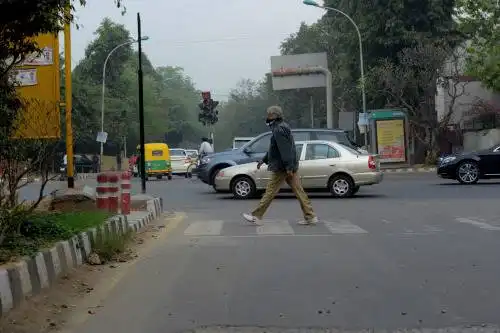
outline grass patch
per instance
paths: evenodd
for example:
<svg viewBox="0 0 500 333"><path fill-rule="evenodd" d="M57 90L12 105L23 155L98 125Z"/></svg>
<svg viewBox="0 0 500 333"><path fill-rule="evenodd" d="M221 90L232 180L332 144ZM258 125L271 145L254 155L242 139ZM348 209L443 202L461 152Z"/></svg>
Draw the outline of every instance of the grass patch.
<svg viewBox="0 0 500 333"><path fill-rule="evenodd" d="M75 234L96 226L103 224L105 220L111 216L109 212L94 211L90 212L58 212L36 213L26 216L20 224L19 229L13 232L8 233L0 248L0 264L17 260L23 256L31 256L37 253L41 249L48 247L58 241L68 239Z"/></svg>
<svg viewBox="0 0 500 333"><path fill-rule="evenodd" d="M94 247L93 252L99 255L100 259L106 262L119 259L118 257L126 252L128 243L132 238L132 232L129 231L124 234L111 234L105 239L99 238Z"/></svg>

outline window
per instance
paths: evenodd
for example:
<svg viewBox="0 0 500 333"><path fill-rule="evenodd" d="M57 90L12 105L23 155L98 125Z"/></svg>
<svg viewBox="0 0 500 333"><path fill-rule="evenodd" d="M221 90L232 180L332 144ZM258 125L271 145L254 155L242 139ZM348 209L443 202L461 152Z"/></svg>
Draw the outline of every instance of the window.
<svg viewBox="0 0 500 333"><path fill-rule="evenodd" d="M153 150L152 152L152 156L163 156L163 151L161 150Z"/></svg>
<svg viewBox="0 0 500 333"><path fill-rule="evenodd" d="M263 153L267 152L269 147L270 141L271 133L267 133L269 134L264 135L256 140L248 146L249 150L253 153Z"/></svg>
<svg viewBox="0 0 500 333"><path fill-rule="evenodd" d="M332 132L320 131L316 133L316 135L318 140L333 141L349 147L353 148L353 145L349 140L346 134L342 132Z"/></svg>
<svg viewBox="0 0 500 333"><path fill-rule="evenodd" d="M310 133L308 132L302 131L298 131L296 132L292 131L292 135L293 135L295 141L305 141L310 140Z"/></svg>
<svg viewBox="0 0 500 333"><path fill-rule="evenodd" d="M186 154L187 153L183 150L175 149L171 150L170 149L170 154L173 156L185 156ZM152 154L155 156L162 156L160 155L156 155Z"/></svg>
<svg viewBox="0 0 500 333"><path fill-rule="evenodd" d="M296 155L298 160L300 160L302 150L303 146L303 144L297 144L296 147Z"/></svg>
<svg viewBox="0 0 500 333"><path fill-rule="evenodd" d="M308 144L306 150L306 154L305 159L308 160L326 159L339 157L340 155L336 150L328 145L324 144Z"/></svg>

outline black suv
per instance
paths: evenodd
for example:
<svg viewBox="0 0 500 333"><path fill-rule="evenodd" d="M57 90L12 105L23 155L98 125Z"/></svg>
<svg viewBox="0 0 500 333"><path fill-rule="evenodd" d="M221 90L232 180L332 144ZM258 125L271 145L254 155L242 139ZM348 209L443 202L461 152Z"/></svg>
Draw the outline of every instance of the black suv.
<svg viewBox="0 0 500 333"><path fill-rule="evenodd" d="M231 166L253 162L255 162L263 158L269 147L271 131L261 134L240 148L233 150L212 154L201 159L198 167L196 171L199 178L205 183L213 186L215 177L218 171ZM346 131L338 129L292 129L292 131L295 141L319 140L334 141L357 150L360 148L350 140Z"/></svg>

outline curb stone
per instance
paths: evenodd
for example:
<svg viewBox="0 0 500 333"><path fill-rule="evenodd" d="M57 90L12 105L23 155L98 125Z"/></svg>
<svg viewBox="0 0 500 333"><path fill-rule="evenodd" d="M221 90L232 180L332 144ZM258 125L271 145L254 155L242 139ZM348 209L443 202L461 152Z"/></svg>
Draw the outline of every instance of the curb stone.
<svg viewBox="0 0 500 333"><path fill-rule="evenodd" d="M156 198L147 201L147 211L133 211L129 216L117 215L110 218L101 226L79 233L68 240L57 242L52 248L41 251L31 258L26 258L18 262L9 264L0 269L0 318L12 309L17 307L26 299L39 293L44 289L52 286L62 274L69 273L75 268L85 263L97 239L101 237L105 238L112 234L123 234L127 231L136 232L151 222L160 217L163 211L163 206L161 198Z"/></svg>
<svg viewBox="0 0 500 333"><path fill-rule="evenodd" d="M381 170L385 173L421 173L432 172L436 172L437 168L435 167L421 167L419 168L405 168L387 169L383 169Z"/></svg>

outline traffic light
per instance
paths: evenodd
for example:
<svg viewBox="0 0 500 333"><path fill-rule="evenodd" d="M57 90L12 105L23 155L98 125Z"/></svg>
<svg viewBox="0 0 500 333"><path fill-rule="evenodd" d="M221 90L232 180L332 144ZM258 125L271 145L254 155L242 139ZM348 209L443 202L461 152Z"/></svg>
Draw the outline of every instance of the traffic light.
<svg viewBox="0 0 500 333"><path fill-rule="evenodd" d="M211 94L208 90L202 93L202 102L198 104L200 110L198 119L204 126L209 125L213 125L218 122L218 112L215 108L219 105L219 101L215 101L211 98Z"/></svg>

